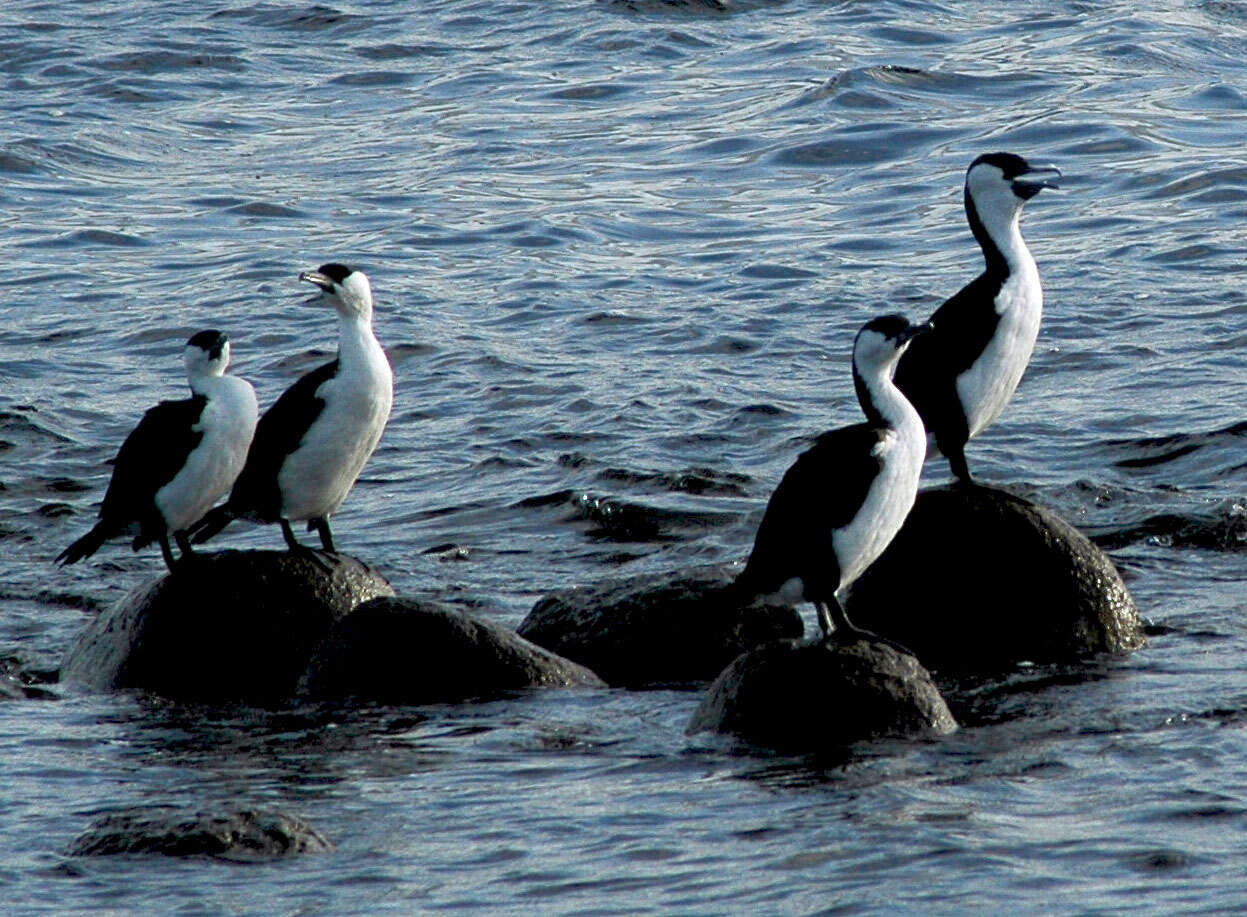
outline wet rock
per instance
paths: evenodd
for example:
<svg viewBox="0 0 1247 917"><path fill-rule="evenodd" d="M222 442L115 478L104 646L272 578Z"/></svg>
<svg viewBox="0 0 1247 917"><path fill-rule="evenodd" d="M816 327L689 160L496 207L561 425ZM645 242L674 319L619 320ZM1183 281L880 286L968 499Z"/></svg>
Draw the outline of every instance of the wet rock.
<svg viewBox="0 0 1247 917"><path fill-rule="evenodd" d="M713 566L606 582L553 593L539 600L517 630L521 636L592 669L611 684L630 687L710 681L739 654L769 640L800 637L804 629L798 612L784 605L769 605L760 600L743 603L730 587L734 574L725 566Z"/></svg>
<svg viewBox="0 0 1247 917"><path fill-rule="evenodd" d="M31 696L27 691L25 686L18 680L9 675L0 675L0 700L12 700L27 699Z"/></svg>
<svg viewBox="0 0 1247 917"><path fill-rule="evenodd" d="M1025 661L1040 663L1073 661L1095 653L1131 651L1145 645L1145 635L1138 611L1116 568L1104 553L1077 530L1050 511L998 489L953 487L922 491L906 523L887 550L853 585L845 608L855 624L896 640L914 651L923 663L936 670L995 671Z"/></svg>
<svg viewBox="0 0 1247 917"><path fill-rule="evenodd" d="M310 852L326 852L334 849L328 841L303 821L276 812L248 811L217 815L166 808L153 808L112 813L98 818L87 831L69 846L69 856L92 856L122 854L155 854L180 857L204 856L230 860L258 860Z"/></svg>
<svg viewBox="0 0 1247 917"><path fill-rule="evenodd" d="M0 700L55 699L58 695L48 687L56 681L56 672L39 669L17 656L2 656L0 660Z"/></svg>
<svg viewBox="0 0 1247 917"><path fill-rule="evenodd" d="M315 653L303 684L309 694L323 698L353 697L391 703L424 703L456 701L528 688L555 686L605 686L592 671L531 643L506 628L435 603L402 598L380 598L364 604L336 624Z"/></svg>
<svg viewBox="0 0 1247 917"><path fill-rule="evenodd" d="M204 700L268 701L292 696L314 649L333 624L365 600L394 593L387 581L369 567L350 557L267 551L226 551L199 555L173 573L138 588L89 624L67 653L61 669L62 680L97 689L136 688L166 696Z"/></svg>
<svg viewBox="0 0 1247 917"><path fill-rule="evenodd" d="M9 700L57 699L59 695L48 689L35 684L31 684L15 676L7 675L0 675L0 701Z"/></svg>
<svg viewBox="0 0 1247 917"><path fill-rule="evenodd" d="M751 743L792 752L808 752L839 748L858 741L888 736L917 737L949 734L958 726L926 669L914 657L872 640L847 643L819 640L802 642L780 641L756 648L733 661L713 683L689 722L687 733L713 731L735 735Z"/></svg>

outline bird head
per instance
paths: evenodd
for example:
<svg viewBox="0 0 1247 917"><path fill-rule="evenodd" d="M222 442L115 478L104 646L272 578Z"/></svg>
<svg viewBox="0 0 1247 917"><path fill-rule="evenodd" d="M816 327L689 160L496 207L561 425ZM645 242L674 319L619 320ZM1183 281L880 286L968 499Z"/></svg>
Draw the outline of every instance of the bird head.
<svg viewBox="0 0 1247 917"><path fill-rule="evenodd" d="M372 295L368 278L363 272L339 263L326 263L316 270L299 273L299 279L313 284L322 290L324 299L329 301L343 318L372 318Z"/></svg>
<svg viewBox="0 0 1247 917"><path fill-rule="evenodd" d="M230 343L228 337L222 332L215 330L204 330L193 335L186 343L183 356L188 376L208 375L219 376L223 374L230 361Z"/></svg>
<svg viewBox="0 0 1247 917"><path fill-rule="evenodd" d="M859 330L854 342L853 361L855 372L863 376L871 376L883 371L890 371L914 337L932 330L933 326L930 322L912 324L902 315L892 314L872 319Z"/></svg>
<svg viewBox="0 0 1247 917"><path fill-rule="evenodd" d="M1020 156L1005 151L981 155L976 158L967 170L965 188L967 205L972 204L985 223L994 223L993 217L1011 218L1026 201L1038 194L1040 190L1057 188L1062 173L1052 165L1033 166Z"/></svg>

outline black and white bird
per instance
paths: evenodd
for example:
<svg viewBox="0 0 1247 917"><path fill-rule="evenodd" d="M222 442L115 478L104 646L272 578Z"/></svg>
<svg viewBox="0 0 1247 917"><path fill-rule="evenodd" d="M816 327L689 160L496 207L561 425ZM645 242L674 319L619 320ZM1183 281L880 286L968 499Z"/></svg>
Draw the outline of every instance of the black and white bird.
<svg viewBox="0 0 1247 917"><path fill-rule="evenodd" d="M931 324L913 325L900 315L889 315L869 321L857 334L853 350L853 374L858 400L868 421L824 433L787 471L771 497L756 536L753 552L733 587L751 596L776 595L789 602L809 601L815 605L823 635L844 641L860 638L880 639L850 623L836 594L855 580L884 550L897 533L915 501L927 444L920 416L891 379L896 365L911 340L929 331Z"/></svg>
<svg viewBox="0 0 1247 917"><path fill-rule="evenodd" d="M230 342L224 333L208 329L191 336L184 349L184 361L192 394L190 399L162 402L149 410L125 440L113 461L113 472L94 528L63 551L55 560L66 565L94 554L106 540L125 534L136 534L132 546L135 551L155 541L159 542L165 562L172 571L176 565L169 540L171 534L181 550L183 559L192 553L187 530L230 489L242 469L257 425L258 407L253 387L240 378L224 374L230 358Z"/></svg>
<svg viewBox="0 0 1247 917"><path fill-rule="evenodd" d="M343 502L378 443L388 419L392 402L392 372L387 358L372 329L373 303L369 280L363 272L333 262L299 275L299 279L316 285L340 317L337 358L302 376L261 416L247 460L225 504L206 515L193 529L194 541L202 544L238 517L261 523L279 523L290 550L304 550L291 529L291 521L307 521L308 530L317 530L325 552L336 552L328 520Z"/></svg>
<svg viewBox="0 0 1247 917"><path fill-rule="evenodd" d="M1019 224L1023 205L1043 188L1055 188L1061 172L1052 166L1035 167L1016 154L997 152L977 157L967 170L964 197L967 220L987 262L983 272L940 307L931 317L935 331L917 340L900 361L894 380L921 415L931 440L930 446L944 455L959 482L973 484L963 452L968 441L994 422L1009 402L1032 355L1042 316L1043 294L1036 264L1022 237Z"/></svg>

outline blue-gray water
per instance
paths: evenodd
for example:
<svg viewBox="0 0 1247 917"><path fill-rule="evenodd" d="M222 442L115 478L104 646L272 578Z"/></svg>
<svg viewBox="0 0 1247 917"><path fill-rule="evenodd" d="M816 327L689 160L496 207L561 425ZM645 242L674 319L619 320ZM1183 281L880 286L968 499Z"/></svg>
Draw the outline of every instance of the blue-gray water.
<svg viewBox="0 0 1247 917"><path fill-rule="evenodd" d="M91 523L114 449L147 405L182 393L180 345L193 330L219 326L233 337L237 372L254 382L263 405L333 348L334 323L295 275L332 258L368 271L396 376L395 409L383 444L334 523L339 546L376 564L402 593L447 596L513 626L543 591L599 578L743 557L769 491L810 434L858 419L847 363L853 330L881 310L924 316L979 269L961 209L961 173L976 153L1005 148L1061 166L1066 186L1028 204L1025 229L1047 287L1046 315L1033 362L1006 415L969 449L974 471L1050 506L1108 544L1156 634L1144 652L1081 669L1025 671L970 691L964 730L939 743L873 745L840 763L771 756L682 732L697 691L543 693L474 705L344 712L198 710L138 697L65 693L0 703L0 878L5 910L311 913L442 910L545 913L670 913L1227 911L1247 901L1246 568L1247 273L1247 4L1236 2L748 2L565 2L153 3L8 1L0 11L0 483L0 662L27 680L49 673L92 611L162 570L158 554L114 545L63 571L49 561ZM68 859L65 848L101 811L164 803L217 811L257 805L303 816L337 845L334 853L250 866L137 857ZM235 527L228 545L278 547L277 530Z"/></svg>

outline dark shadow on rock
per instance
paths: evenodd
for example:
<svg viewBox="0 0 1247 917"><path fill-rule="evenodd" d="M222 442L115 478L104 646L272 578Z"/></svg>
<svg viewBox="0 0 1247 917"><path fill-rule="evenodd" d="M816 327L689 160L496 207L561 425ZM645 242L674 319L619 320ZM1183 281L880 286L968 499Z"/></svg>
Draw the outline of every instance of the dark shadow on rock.
<svg viewBox="0 0 1247 917"><path fill-rule="evenodd" d="M687 725L688 734L711 731L735 735L750 743L787 752L826 752L863 740L886 737L928 737L952 733L958 726L926 669L915 658L876 641L837 642L820 640L802 642L782 641L761 646L737 658L715 680Z"/></svg>
<svg viewBox="0 0 1247 917"><path fill-rule="evenodd" d="M1109 558L1077 530L1050 511L1001 490L983 487L950 487L922 491L903 527L883 555L853 584L845 607L854 623L902 643L916 653L925 665L937 670L998 672L1021 662L1071 662L1097 653L1130 651L1145 645L1144 627L1130 593Z"/></svg>
<svg viewBox="0 0 1247 917"><path fill-rule="evenodd" d="M730 661L743 652L769 640L799 638L803 632L801 618L794 609L757 600L744 604L730 586L735 577L726 566L709 566L688 570L616 580L555 592L538 601L517 630L521 636L592 669L611 685L635 687L706 682L716 677Z"/></svg>
<svg viewBox="0 0 1247 917"><path fill-rule="evenodd" d="M97 689L135 688L166 696L203 700L239 700L259 703L291 697L313 651L333 624L365 600L394 592L383 576L350 557L267 551L226 551L199 555L170 574L138 588L89 624L67 653L61 668L62 680Z"/></svg>
<svg viewBox="0 0 1247 917"><path fill-rule="evenodd" d="M178 857L210 857L234 861L264 860L300 853L332 851L332 844L300 819L273 812L247 810L219 815L160 807L116 812L97 818L85 833L74 841L67 851L69 856L91 856L125 854L154 854Z"/></svg>
<svg viewBox="0 0 1247 917"><path fill-rule="evenodd" d="M365 603L336 624L315 653L304 681L305 692L322 699L355 698L381 702L414 704L458 701L536 687L606 686L593 672L527 641L505 627L435 603L402 598L382 598Z"/></svg>

